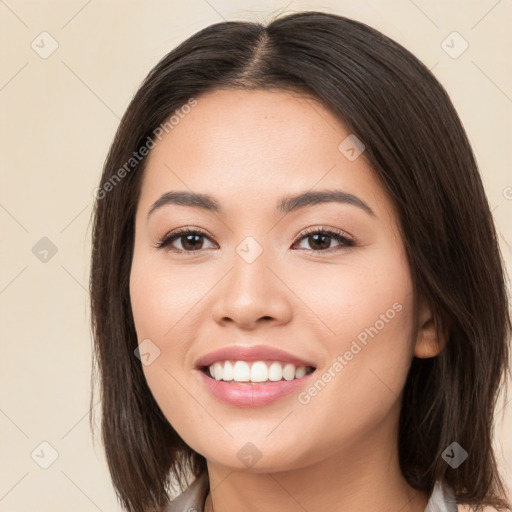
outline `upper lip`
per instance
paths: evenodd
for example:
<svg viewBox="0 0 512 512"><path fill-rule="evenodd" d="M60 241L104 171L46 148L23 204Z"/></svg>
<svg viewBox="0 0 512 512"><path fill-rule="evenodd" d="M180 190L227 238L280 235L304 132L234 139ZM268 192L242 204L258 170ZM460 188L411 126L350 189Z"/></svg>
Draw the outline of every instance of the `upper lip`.
<svg viewBox="0 0 512 512"><path fill-rule="evenodd" d="M274 347L262 345L253 346L231 345L209 353L199 358L196 362L196 367L207 367L218 361L256 361L265 360L282 361L286 363L290 363L296 366L309 366L316 367L313 363L280 349Z"/></svg>

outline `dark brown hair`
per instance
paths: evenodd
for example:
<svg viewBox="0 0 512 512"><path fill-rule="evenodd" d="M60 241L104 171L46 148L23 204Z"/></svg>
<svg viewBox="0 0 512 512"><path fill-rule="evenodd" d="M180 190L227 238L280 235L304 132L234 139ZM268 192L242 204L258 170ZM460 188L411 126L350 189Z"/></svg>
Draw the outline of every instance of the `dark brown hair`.
<svg viewBox="0 0 512 512"><path fill-rule="evenodd" d="M134 355L137 343L129 296L129 281L134 239L134 220L145 159L130 160L154 135L155 129L190 100L217 89L238 88L289 90L315 98L335 113L348 129L365 143L365 157L395 205L413 280L416 307L419 298L426 301L434 314L436 327L448 344L437 357L426 359L413 358L404 391L399 426L399 457L402 473L412 487L431 493L435 480L443 480L454 489L458 502L510 510L491 445L496 402L502 378L508 376L509 339L511 330L504 267L490 210L468 137L446 92L429 70L405 48L367 25L340 16L316 12L303 12L276 18L266 25L248 22L221 22L199 31L165 56L149 73L124 114L104 166L94 212L92 263L90 285L94 344L93 383L96 365L101 379L102 437L115 490L125 510L136 512L157 510L167 499L166 490L171 473L185 489L188 469L195 476L206 470L206 459L186 445L162 414L147 385L140 362ZM440 455L455 440L468 452L469 457L455 470Z"/></svg>

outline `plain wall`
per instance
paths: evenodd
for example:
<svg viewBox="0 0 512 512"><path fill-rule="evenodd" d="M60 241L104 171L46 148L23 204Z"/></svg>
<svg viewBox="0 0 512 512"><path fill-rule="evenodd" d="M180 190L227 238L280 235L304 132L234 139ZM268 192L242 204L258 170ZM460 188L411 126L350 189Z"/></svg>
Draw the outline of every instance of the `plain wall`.
<svg viewBox="0 0 512 512"><path fill-rule="evenodd" d="M226 19L264 20L271 14L315 9L348 16L373 26L405 46L431 68L450 95L468 133L477 158L500 237L503 255L511 274L512 212L512 174L510 170L512 147L512 67L510 63L512 2L491 0L469 1L397 0L383 1L227 1L221 0L139 1L83 0L58 2L6 0L0 3L1 64L0 68L1 158L0 220L2 228L0 279L0 304L2 356L0 360L1 389L0 410L0 511L121 511L111 484L100 441L93 447L88 421L91 363L91 343L87 292L90 252L90 214L104 159L120 119L138 85L158 60L184 39L205 26ZM512 403L497 415L496 447L502 473L512 495ZM470 46L457 59L447 53L441 43L455 30ZM463 39L450 37L451 54L461 49ZM54 449L58 457L46 470L40 466L51 463ZM48 54L57 42L59 48Z"/></svg>

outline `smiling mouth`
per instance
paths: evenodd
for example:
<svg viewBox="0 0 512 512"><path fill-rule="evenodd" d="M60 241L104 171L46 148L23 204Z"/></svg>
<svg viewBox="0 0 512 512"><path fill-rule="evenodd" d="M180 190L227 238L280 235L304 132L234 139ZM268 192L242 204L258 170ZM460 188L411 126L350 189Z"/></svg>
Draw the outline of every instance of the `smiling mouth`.
<svg viewBox="0 0 512 512"><path fill-rule="evenodd" d="M198 369L213 380L222 381L231 384L242 384L251 385L264 384L274 382L297 380L314 372L316 368L312 366L298 366L293 364L280 361L219 361L209 366L203 366Z"/></svg>

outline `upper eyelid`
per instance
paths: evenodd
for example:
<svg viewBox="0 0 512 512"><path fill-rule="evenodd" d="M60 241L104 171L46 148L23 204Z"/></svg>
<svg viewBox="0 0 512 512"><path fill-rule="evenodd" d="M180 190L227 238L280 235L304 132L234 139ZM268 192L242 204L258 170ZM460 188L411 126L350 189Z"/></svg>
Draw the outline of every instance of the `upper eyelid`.
<svg viewBox="0 0 512 512"><path fill-rule="evenodd" d="M324 226L314 226L312 227L306 228L300 232L297 236L299 239L313 233L322 232L331 233L341 237L346 238L354 242L352 235L341 229L337 228L331 228Z"/></svg>

